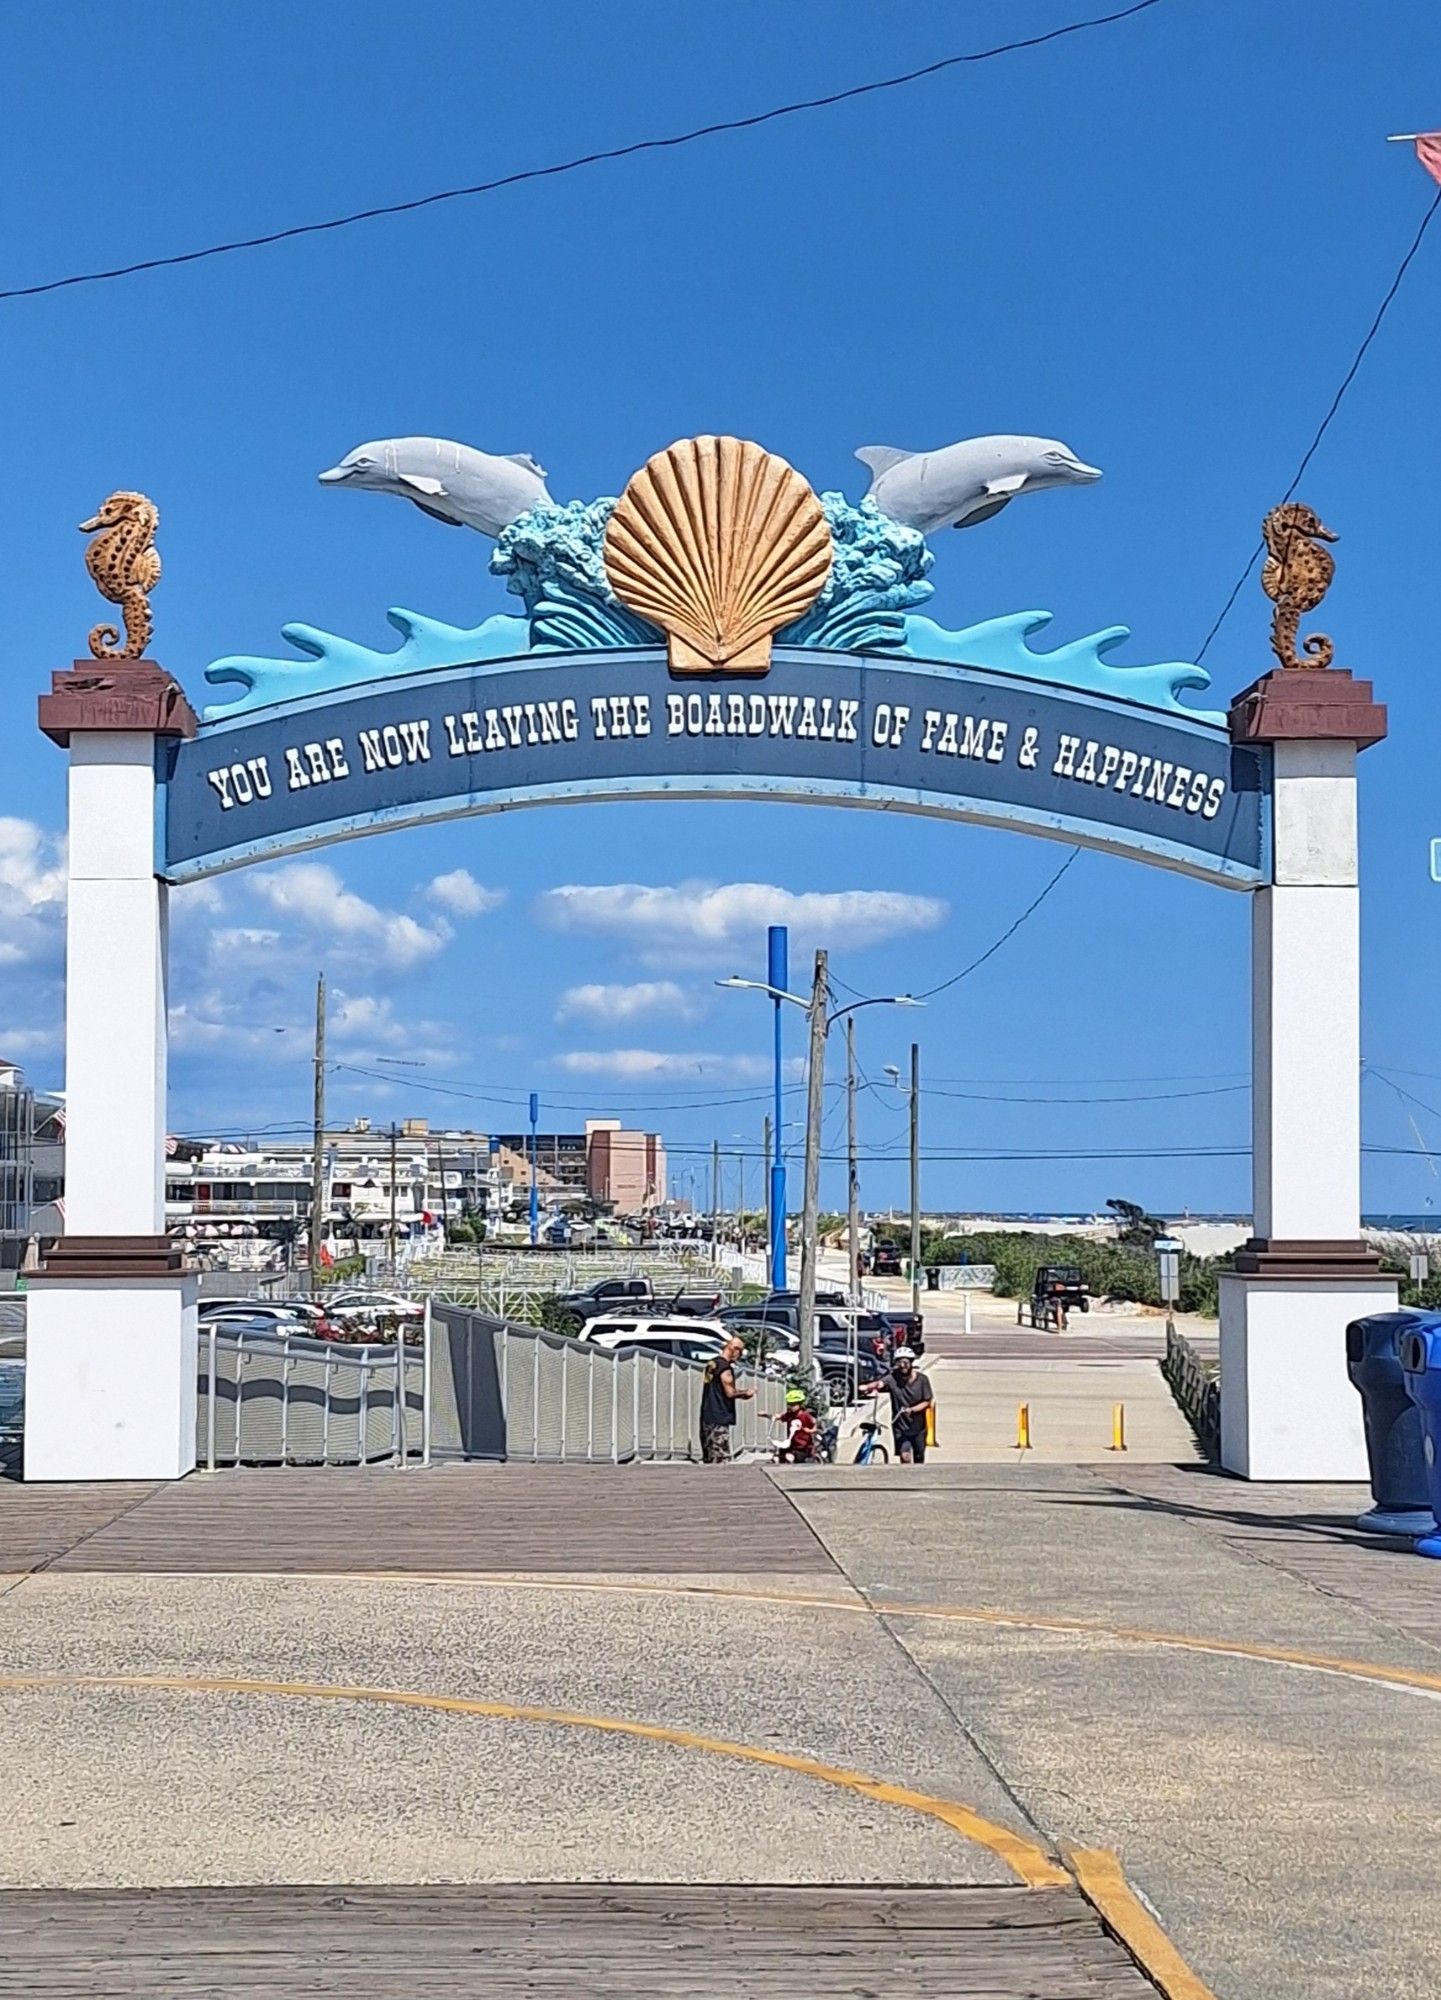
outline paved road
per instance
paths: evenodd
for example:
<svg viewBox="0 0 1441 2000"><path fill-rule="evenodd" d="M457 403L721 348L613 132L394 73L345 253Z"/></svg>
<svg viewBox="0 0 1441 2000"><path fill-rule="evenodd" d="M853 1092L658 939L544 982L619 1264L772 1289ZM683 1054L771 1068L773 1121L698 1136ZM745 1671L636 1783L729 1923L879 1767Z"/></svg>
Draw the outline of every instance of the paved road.
<svg viewBox="0 0 1441 2000"><path fill-rule="evenodd" d="M973 1294L968 1311L959 1293L927 1293L923 1296L926 1348L924 1363L936 1393L939 1439L933 1455L942 1463L1005 1463L1019 1458L1020 1407L1027 1409L1028 1457L1047 1464L1103 1463L1113 1457L1116 1405L1123 1406L1122 1429L1128 1463L1198 1462L1203 1454L1158 1368L1165 1349L1164 1323L1155 1314L1102 1312L1074 1316L1065 1334L1017 1327L1014 1301ZM873 1286L890 1302L909 1303L909 1288L899 1280L880 1279ZM847 1440L855 1435L855 1415L843 1430Z"/></svg>
<svg viewBox="0 0 1441 2000"><path fill-rule="evenodd" d="M908 1910L921 1889L951 1898L926 1950L897 1959L916 1992L1124 1994L1123 1969L1061 1860L1068 1844L1111 1851L1219 2000L1409 2000L1430 1989L1441 1866L1441 1568L1354 1534L1355 1489L1250 1489L1195 1467L938 1466L917 1471L471 1468L422 1473L218 1474L171 1489L1 1489L0 1690L8 1801L0 1837L0 1994L115 1993L104 1968L116 1934L129 1933L134 1993L264 1992L260 1959L223 1979L172 1972L176 1943L253 1941L272 1973L325 1994L375 1990L377 1954L403 1940L439 1992L458 1948L418 1886L481 1890L508 1882L585 1884L587 1958L556 1968L566 1933L459 1900L455 1924L493 1925L495 1963L534 1977L534 1992L610 1992L595 1964L659 1964L643 1914L611 1907L595 1884L679 1883L676 1975L752 1883L808 1884L852 1899L867 1885ZM818 1963L855 1954L836 1992L874 1991L876 1939L863 1921L838 1940L832 1900L793 1918ZM999 1967L982 1900L999 1895L1061 1954L1047 1985L1013 1938ZM307 1882L370 1894L357 1905L284 1900ZM762 1975L729 1943L731 1991L766 1993ZM235 1930L218 1891L253 1890ZM472 1965L449 1990L489 1991ZM56 1905L53 1892L85 1887L95 1899Z"/></svg>

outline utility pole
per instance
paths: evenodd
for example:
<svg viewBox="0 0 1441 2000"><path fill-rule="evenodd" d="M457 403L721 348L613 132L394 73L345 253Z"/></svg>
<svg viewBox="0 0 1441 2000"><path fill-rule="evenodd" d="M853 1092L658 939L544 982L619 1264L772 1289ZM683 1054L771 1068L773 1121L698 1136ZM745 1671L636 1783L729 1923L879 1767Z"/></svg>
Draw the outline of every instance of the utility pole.
<svg viewBox="0 0 1441 2000"><path fill-rule="evenodd" d="M398 1129L393 1119L389 1129L389 1270L392 1283L397 1279L397 1190L396 1186Z"/></svg>
<svg viewBox="0 0 1441 2000"><path fill-rule="evenodd" d="M744 1248L745 1227L745 1153L743 1145L737 1152L738 1205L737 1218L737 1237L740 1247Z"/></svg>
<svg viewBox="0 0 1441 2000"><path fill-rule="evenodd" d="M772 990L774 1019L773 1080L774 1163L767 1175L768 1192L770 1281L773 1291L786 1289L787 1207L783 1136L784 1128L782 994L788 990L788 929L783 925L768 928L768 964L767 983Z"/></svg>
<svg viewBox="0 0 1441 2000"><path fill-rule="evenodd" d="M768 1248L774 1243L774 1220L773 1207L774 1191L771 1174L772 1121L768 1113L763 1122L764 1181L763 1188L765 1197L766 1235Z"/></svg>
<svg viewBox="0 0 1441 2000"><path fill-rule="evenodd" d="M911 1307L913 1313L920 1313L920 1296L919 1103L919 1045L912 1042L910 1054L910 1251Z"/></svg>
<svg viewBox="0 0 1441 2000"><path fill-rule="evenodd" d="M325 1176L324 1160L326 995L325 977L323 972L317 975L314 1053L313 1149L309 1244L310 1291L313 1295L318 1290L324 1232Z"/></svg>
<svg viewBox="0 0 1441 2000"><path fill-rule="evenodd" d="M538 1243L539 1204L538 1187L538 1123L539 1103L538 1092L530 1091L529 1096L530 1153L529 1210L529 1240L532 1247Z"/></svg>
<svg viewBox="0 0 1441 2000"><path fill-rule="evenodd" d="M828 995L828 953L824 950L816 951L813 990L809 1011L809 1067L804 1175L799 1316L799 1366L806 1375L814 1373L815 1302L818 1259L818 1201Z"/></svg>
<svg viewBox="0 0 1441 2000"><path fill-rule="evenodd" d="M848 1203L848 1295L851 1307L859 1307L861 1302L859 1232L859 1203L856 1124L856 1070L854 1040L855 1016L852 1012L846 1016Z"/></svg>
<svg viewBox="0 0 1441 2000"><path fill-rule="evenodd" d="M713 1254L718 1251L720 1239L720 1210L722 1198L720 1184L720 1152L718 1140L713 1140L711 1175L711 1238Z"/></svg>

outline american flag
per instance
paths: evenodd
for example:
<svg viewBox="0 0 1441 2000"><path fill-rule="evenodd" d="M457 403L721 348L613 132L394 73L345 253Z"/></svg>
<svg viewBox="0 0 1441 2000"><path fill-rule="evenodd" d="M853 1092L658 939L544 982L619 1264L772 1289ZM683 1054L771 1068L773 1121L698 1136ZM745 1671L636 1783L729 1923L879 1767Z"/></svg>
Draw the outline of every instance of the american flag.
<svg viewBox="0 0 1441 2000"><path fill-rule="evenodd" d="M1416 135L1415 140L1417 157L1420 163L1438 184L1441 184L1441 131Z"/></svg>
<svg viewBox="0 0 1441 2000"><path fill-rule="evenodd" d="M165 1141L165 1156L169 1158L174 1157L177 1152L179 1143L173 1135L167 1135Z"/></svg>

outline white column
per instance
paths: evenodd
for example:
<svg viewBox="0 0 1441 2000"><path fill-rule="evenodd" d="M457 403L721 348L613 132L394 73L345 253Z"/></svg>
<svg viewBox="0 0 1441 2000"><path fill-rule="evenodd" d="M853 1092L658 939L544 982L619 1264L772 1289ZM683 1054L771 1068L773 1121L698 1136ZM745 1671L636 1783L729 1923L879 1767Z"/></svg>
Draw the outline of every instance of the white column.
<svg viewBox="0 0 1441 2000"><path fill-rule="evenodd" d="M167 887L155 877L155 738L146 732L74 733L70 742L66 1040L66 1227L75 1236L160 1235L164 1230L164 1154L167 1078Z"/></svg>
<svg viewBox="0 0 1441 2000"><path fill-rule="evenodd" d="M1355 1241L1360 1231L1359 926L1355 746L1349 742L1301 741L1274 745L1273 886L1255 893L1253 911L1253 1044L1254 1234L1265 1239Z"/></svg>
<svg viewBox="0 0 1441 2000"><path fill-rule="evenodd" d="M196 1280L178 1271L158 1270L154 1241L165 1233L164 1177L167 1047L167 889L155 876L156 737L148 731L105 729L70 734L66 1045L66 1233L51 1274L33 1280L28 1301L25 1474L27 1481L171 1478L193 1469L196 1458Z"/></svg>
<svg viewBox="0 0 1441 2000"><path fill-rule="evenodd" d="M1360 1255L1359 893L1357 859L1355 743L1314 738L1273 744L1272 886L1255 891L1253 914L1253 1165L1255 1258L1221 1282L1222 1459L1228 1469L1253 1479L1365 1479L1367 1470L1360 1400L1345 1371L1345 1327L1352 1318L1395 1307L1396 1282L1365 1271Z"/></svg>

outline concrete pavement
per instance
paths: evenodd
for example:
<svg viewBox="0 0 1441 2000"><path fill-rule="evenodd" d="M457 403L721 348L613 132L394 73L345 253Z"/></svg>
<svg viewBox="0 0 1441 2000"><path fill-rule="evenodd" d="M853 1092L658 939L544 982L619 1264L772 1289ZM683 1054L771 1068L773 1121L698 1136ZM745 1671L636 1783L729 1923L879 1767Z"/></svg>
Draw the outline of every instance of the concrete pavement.
<svg viewBox="0 0 1441 2000"><path fill-rule="evenodd" d="M968 1311L959 1292L923 1293L926 1347L922 1362L936 1393L938 1443L928 1455L941 1463L1007 1463L1022 1457L1053 1464L1105 1463L1121 1456L1131 1463L1197 1463L1203 1455L1160 1370L1158 1357L1164 1353L1164 1321L1156 1313L1101 1310L1074 1316L1065 1334L1017 1327L1015 1303L984 1292L972 1293ZM870 1287L894 1304L909 1303L909 1288L899 1280L881 1278ZM852 1411L843 1425L846 1456L853 1455L859 1413ZM1114 1451L1116 1405L1123 1405L1124 1454ZM1027 1410L1028 1447L1019 1447L1021 1406Z"/></svg>
<svg viewBox="0 0 1441 2000"><path fill-rule="evenodd" d="M1031 1463L886 1469L632 1468L572 1480L566 1468L318 1475L331 1497L323 1541L309 1475L239 1473L137 1495L73 1504L0 1483L0 1569L24 1545L46 1566L0 1587L0 1723L7 1756L7 1812L0 1833L0 1912L30 1938L22 1887L553 1882L924 1884L987 1896L1027 1879L1064 1887L1067 1844L1111 1849L1217 2000L1406 2000L1430 1989L1441 1869L1441 1568L1355 1535L1356 1489L1251 1489L1201 1468ZM975 1961L939 1991L1084 1992L1084 1983L1010 1984ZM655 1550L659 1537L685 1565L619 1568L609 1550ZM776 1549L794 1568L732 1567L726 1546ZM505 1523L505 1571L483 1575L488 1512ZM208 1575L196 1564L208 1543L245 1570ZM468 1549L469 1574L419 1573ZM46 1990L13 1956L11 1991ZM790 1514L795 1535L764 1523L770 1503ZM43 1506L48 1550L22 1520ZM574 1520L572 1568L554 1566ZM295 1566L323 1548L330 1573ZM366 1573L384 1547L395 1572ZM176 1993L241 1990L179 1982ZM406 1921L403 1897L378 1922Z"/></svg>

